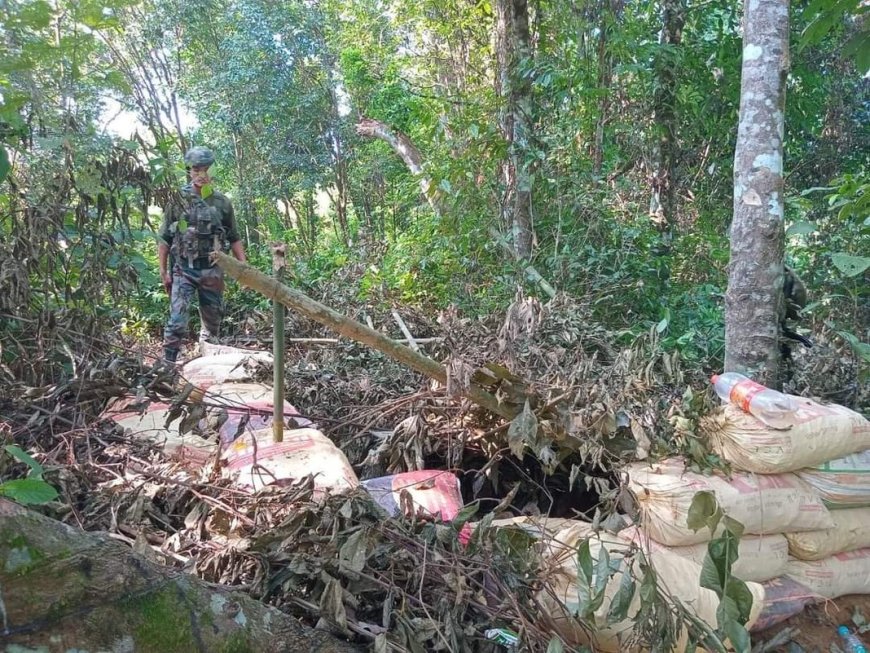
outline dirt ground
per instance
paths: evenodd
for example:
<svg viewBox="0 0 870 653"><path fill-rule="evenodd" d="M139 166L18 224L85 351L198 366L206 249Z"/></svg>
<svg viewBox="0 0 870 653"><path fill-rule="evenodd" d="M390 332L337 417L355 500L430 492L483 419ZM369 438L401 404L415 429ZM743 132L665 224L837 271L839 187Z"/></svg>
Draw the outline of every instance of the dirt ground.
<svg viewBox="0 0 870 653"><path fill-rule="evenodd" d="M859 621L863 618L870 621L870 595L850 595L828 602L810 606L801 613L781 624L754 635L753 640L756 646L765 642L771 642L778 634L787 629L793 630L791 641L775 647L761 649L768 653L777 652L800 653L827 653L838 650L830 646L835 643L841 651L847 651L845 643L835 631L839 625L848 625L854 632L855 625L851 618L857 613ZM870 647L870 632L860 636L865 645Z"/></svg>

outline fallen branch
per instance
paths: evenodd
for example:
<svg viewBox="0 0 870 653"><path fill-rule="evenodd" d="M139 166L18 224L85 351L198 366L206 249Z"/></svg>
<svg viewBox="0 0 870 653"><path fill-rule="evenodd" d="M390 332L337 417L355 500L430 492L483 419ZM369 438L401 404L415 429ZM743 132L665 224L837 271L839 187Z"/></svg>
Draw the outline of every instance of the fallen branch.
<svg viewBox="0 0 870 653"><path fill-rule="evenodd" d="M447 372L443 366L403 345L397 343L377 331L322 304L266 275L250 265L242 263L223 253L217 252L212 255L217 264L230 276L243 285L256 291L270 299L277 301L316 321L329 327L341 335L350 338L384 353L417 371L443 384L447 385ZM519 411L517 407L502 404L495 396L471 383L468 388L460 394L493 413L511 420Z"/></svg>

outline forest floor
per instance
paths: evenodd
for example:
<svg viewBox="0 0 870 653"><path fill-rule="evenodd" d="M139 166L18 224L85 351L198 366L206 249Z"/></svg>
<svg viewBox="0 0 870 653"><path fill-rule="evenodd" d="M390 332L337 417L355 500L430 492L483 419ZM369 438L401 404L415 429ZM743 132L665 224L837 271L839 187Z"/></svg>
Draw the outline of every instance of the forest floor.
<svg viewBox="0 0 870 653"><path fill-rule="evenodd" d="M590 519L624 511L626 498L616 479L616 469L637 456L698 452L691 425L714 404L706 370L662 348L657 330L629 340L596 324L589 306L561 296L546 306L520 296L501 318L480 322L447 310L434 319L404 308L402 318L415 337L428 339L423 352L448 367L447 387L432 382L377 351L349 341L289 344L285 377L287 399L341 448L361 479L419 469L448 469L459 477L464 501L481 505L475 518L529 515ZM49 510L51 515L89 530L106 530L148 558L191 571L208 581L238 586L314 623L329 616L327 569L360 597L351 610L332 621L337 631L371 639L377 636L385 603L401 602L412 615L403 629L436 637L435 621L457 638L496 624L522 628L544 651L549 632L519 605L508 612L492 612L483 597L515 593L519 604L535 592L525 560L510 548L506 567L483 570L432 525L385 520L356 498L333 497L325 506L313 501L310 485L266 489L254 495L240 493L224 478L187 469L98 418L109 398L136 389L154 401L171 401L180 391L170 372L152 362L160 347L132 343L126 353L89 362L66 386L10 390L0 409L14 440L40 453L44 467L58 470L47 478L60 488L63 501ZM827 652L837 640L836 625L870 612L870 597L846 597L825 606L816 606L753 639L765 642L790 627L792 643L764 650ZM821 346L798 360L792 392L825 396L853 385L841 349L821 339ZM542 410L537 436L529 438L456 394L474 378L507 403L532 395ZM369 528L365 581L348 580L330 567L359 545L360 523ZM304 338L334 337L323 328L290 314L288 336ZM389 312L351 315L395 338L403 336ZM265 331L226 341L237 346L269 350L271 341ZM251 372L256 379L271 384L271 368L267 365ZM436 545L443 565L426 567ZM453 613L444 607L444 592L451 596ZM464 583L479 583L475 599ZM494 540L492 553L505 553Z"/></svg>
<svg viewBox="0 0 870 653"><path fill-rule="evenodd" d="M779 646L763 650L771 652L798 653L827 653L838 650L831 645L838 646L840 651L849 651L837 633L838 626L847 625L854 631L858 628L858 624L866 625L870 616L870 595L849 595L830 601L809 606L797 615L778 625L754 635L753 640L757 642L772 642L781 634L789 639ZM867 634L859 636L866 642L870 640Z"/></svg>

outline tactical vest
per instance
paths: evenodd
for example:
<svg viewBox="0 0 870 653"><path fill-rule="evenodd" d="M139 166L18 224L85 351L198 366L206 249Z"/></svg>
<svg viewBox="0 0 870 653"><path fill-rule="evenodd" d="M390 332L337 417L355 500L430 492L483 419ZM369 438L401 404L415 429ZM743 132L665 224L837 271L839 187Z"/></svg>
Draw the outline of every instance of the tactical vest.
<svg viewBox="0 0 870 653"><path fill-rule="evenodd" d="M171 251L177 262L185 261L190 268L207 264L212 251L228 251L228 244L220 213L217 208L209 206L202 198L186 187L181 193L186 205L182 215L174 224L174 235Z"/></svg>

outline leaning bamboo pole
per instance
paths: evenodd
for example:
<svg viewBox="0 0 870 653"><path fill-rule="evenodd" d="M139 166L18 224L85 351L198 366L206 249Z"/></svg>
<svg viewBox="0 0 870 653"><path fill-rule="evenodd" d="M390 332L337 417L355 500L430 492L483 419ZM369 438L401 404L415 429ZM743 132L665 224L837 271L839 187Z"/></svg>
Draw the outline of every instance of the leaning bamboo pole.
<svg viewBox="0 0 870 653"><path fill-rule="evenodd" d="M399 344L375 330L332 309L285 285L254 268L217 251L213 256L216 263L230 276L241 284L306 316L332 329L341 335L350 338L384 353L415 370L447 385L447 371L442 365L404 345ZM471 383L465 391L459 391L461 395L493 413L508 419L514 418L520 409L511 405L503 404L492 394Z"/></svg>

